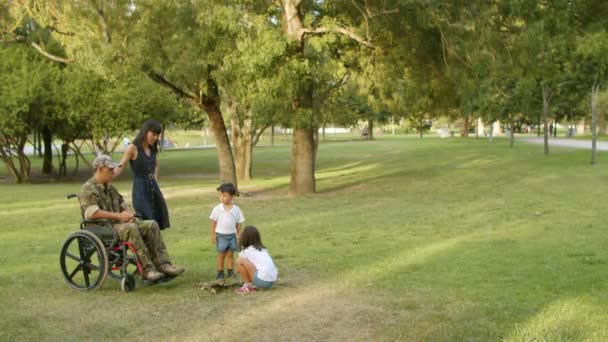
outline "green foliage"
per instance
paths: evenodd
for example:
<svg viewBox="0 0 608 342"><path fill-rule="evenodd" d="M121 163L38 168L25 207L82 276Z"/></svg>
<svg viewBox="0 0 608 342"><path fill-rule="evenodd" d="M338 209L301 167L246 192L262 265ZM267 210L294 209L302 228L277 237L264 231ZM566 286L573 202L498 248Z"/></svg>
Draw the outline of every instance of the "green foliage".
<svg viewBox="0 0 608 342"><path fill-rule="evenodd" d="M35 5L29 1L17 0L4 5L0 18L1 39L24 48L34 42L53 55L76 62L68 67L46 64L52 71L36 72L38 78L21 87L32 88L39 84L63 84L60 88L47 87L38 92L36 100L19 101L19 90L7 97L3 107L27 108L27 112L46 112L45 120L34 120L37 125L51 125L54 121L70 123L54 125L57 135L66 140L85 135L98 140L130 130L145 117L153 117L185 127L205 125L200 105L209 98L235 107L234 115L250 115L257 129L271 125L314 127L332 123L350 125L359 120L383 121L390 117L410 118L414 122L446 115L451 121L474 113L488 122L499 120L514 125L538 122L542 106L541 88L550 89L550 115L559 120L573 120L585 114L586 95L594 82L602 83L608 77L608 60L606 24L608 5L600 0L573 1L565 0L537 1L504 0L498 1L444 1L404 0L384 2L342 0L332 1L295 1L299 16L307 32L300 39L286 34L283 9L278 3L258 0L218 1L86 1L80 2L48 1ZM178 104L165 92L141 75L152 72L162 75L188 105ZM5 120L13 120L17 112L13 111Z"/></svg>

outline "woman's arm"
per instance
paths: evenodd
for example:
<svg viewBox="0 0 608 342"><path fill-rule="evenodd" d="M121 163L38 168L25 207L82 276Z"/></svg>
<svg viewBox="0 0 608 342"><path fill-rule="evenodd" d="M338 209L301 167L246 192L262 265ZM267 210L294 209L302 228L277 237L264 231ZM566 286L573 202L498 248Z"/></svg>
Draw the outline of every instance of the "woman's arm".
<svg viewBox="0 0 608 342"><path fill-rule="evenodd" d="M122 172L125 168L127 163L129 159L135 159L134 157L135 145L131 144L129 144L123 155L119 164L114 170L114 177L118 177Z"/></svg>
<svg viewBox="0 0 608 342"><path fill-rule="evenodd" d="M154 176L156 181L158 182L159 169L158 160L159 159L155 159L155 167Z"/></svg>

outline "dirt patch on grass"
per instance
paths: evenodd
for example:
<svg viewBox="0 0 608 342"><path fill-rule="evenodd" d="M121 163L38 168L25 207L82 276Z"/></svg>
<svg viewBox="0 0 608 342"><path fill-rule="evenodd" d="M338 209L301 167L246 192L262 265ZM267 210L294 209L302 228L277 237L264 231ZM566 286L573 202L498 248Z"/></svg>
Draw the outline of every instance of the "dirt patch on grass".
<svg viewBox="0 0 608 342"><path fill-rule="evenodd" d="M334 340L365 341L374 339L374 333L380 326L380 322L384 314L384 309L375 303L372 297L358 293L351 289L339 289L320 285L318 286L280 286L273 290L243 295L232 294L226 303L216 313L216 318L194 327L190 326L183 334L169 338L176 341L224 340L237 339L243 341L271 341L284 340L299 341Z"/></svg>

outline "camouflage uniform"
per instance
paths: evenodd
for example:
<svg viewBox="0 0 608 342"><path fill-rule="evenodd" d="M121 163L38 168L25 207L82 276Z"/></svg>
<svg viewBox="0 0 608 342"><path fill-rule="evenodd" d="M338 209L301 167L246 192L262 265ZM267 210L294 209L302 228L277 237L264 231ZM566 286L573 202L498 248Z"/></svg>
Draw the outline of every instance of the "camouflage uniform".
<svg viewBox="0 0 608 342"><path fill-rule="evenodd" d="M160 232L158 224L153 220L140 220L136 218L134 222L130 223L124 223L116 222L111 225L117 232L120 240L131 242L137 250L137 254L145 271L150 267L158 267L166 263L170 263L168 253ZM93 176L83 185L79 194L81 209L84 214L85 219L89 219L96 211L101 210L117 213L127 210L133 211L130 205L125 202L123 198L112 185L98 183Z"/></svg>

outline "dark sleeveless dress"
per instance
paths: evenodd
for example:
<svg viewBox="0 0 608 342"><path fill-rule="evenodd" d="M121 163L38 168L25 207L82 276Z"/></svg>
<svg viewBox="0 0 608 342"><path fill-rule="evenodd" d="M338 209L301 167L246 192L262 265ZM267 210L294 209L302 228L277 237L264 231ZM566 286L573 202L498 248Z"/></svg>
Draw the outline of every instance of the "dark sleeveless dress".
<svg viewBox="0 0 608 342"><path fill-rule="evenodd" d="M129 161L134 178L132 192L132 200L133 206L137 214L143 217L144 220L155 220L162 230L170 227L169 217L166 202L154 177L156 161L156 155L151 149L149 158L142 147L136 145L138 153L136 159Z"/></svg>

